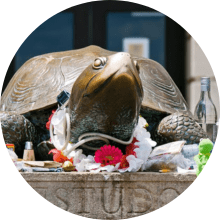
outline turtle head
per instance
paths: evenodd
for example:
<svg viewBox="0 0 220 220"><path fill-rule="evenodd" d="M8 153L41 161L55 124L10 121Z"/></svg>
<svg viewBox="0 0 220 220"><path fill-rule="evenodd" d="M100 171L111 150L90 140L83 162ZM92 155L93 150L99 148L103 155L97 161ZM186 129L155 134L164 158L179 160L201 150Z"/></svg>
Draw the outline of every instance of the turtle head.
<svg viewBox="0 0 220 220"><path fill-rule="evenodd" d="M105 57L97 57L82 73L75 82L73 86L69 102L69 107L71 114L71 127L72 137L78 138L82 134L89 132L97 132L107 134L122 140L129 140L137 123L143 97L143 91L141 81L134 61L128 53L117 53L113 55ZM74 141L74 138L70 139Z"/></svg>
<svg viewBox="0 0 220 220"><path fill-rule="evenodd" d="M141 101L143 97L143 90L136 62L132 58L129 53L120 52L112 55L108 56L97 57L82 73L75 82L72 89L70 101L70 106L75 106L75 109L78 104L86 98L88 99L92 99L96 96L104 96L108 92L112 93L117 94L117 97L111 97L115 100L120 97L128 95L127 91L131 90L136 93Z"/></svg>

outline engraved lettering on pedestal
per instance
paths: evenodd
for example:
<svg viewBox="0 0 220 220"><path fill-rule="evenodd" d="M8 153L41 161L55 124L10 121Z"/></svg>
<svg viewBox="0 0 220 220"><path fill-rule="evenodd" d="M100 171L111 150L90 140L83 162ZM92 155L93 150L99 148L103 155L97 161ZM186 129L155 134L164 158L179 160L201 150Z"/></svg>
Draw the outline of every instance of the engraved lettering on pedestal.
<svg viewBox="0 0 220 220"><path fill-rule="evenodd" d="M73 198L71 198L75 201L73 203L74 209L74 213L84 214L89 213L90 213L91 210L93 210L93 207L90 206L93 206L93 199L94 189L92 188L74 188L73 191ZM68 211L70 211L69 209Z"/></svg>
<svg viewBox="0 0 220 220"><path fill-rule="evenodd" d="M57 206L67 211L68 207L69 207L68 200L68 193L66 189L60 188L56 190L55 197L57 198L56 203Z"/></svg>
<svg viewBox="0 0 220 220"><path fill-rule="evenodd" d="M165 189L161 194L158 201L159 201L158 204L159 208L167 204L173 200L180 195L179 194L175 189Z"/></svg>
<svg viewBox="0 0 220 220"><path fill-rule="evenodd" d="M84 202L85 200L84 209L84 213L90 213L91 211L92 209L93 211L94 206L93 208L94 201L93 203L94 199L94 189L92 188L85 188L84 190L85 195Z"/></svg>
<svg viewBox="0 0 220 220"><path fill-rule="evenodd" d="M129 198L130 196L129 203L130 201L128 213L142 213L146 212L151 209L152 203L152 198L151 194L148 190L144 189L129 189Z"/></svg>
<svg viewBox="0 0 220 220"><path fill-rule="evenodd" d="M120 188L111 187L109 188L103 188L102 191L102 200L101 198L103 209L104 211L109 214L113 214L117 213L120 210L122 202L122 189Z"/></svg>

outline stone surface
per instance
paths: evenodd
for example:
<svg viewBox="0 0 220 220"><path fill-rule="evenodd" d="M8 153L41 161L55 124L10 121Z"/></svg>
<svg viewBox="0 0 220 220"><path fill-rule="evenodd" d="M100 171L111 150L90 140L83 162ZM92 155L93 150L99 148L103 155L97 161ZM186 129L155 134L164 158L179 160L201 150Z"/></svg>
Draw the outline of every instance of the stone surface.
<svg viewBox="0 0 220 220"><path fill-rule="evenodd" d="M121 219L133 217L145 214L153 211L165 205L180 195L196 178L196 174L188 174L168 173L164 174L148 172L126 173L122 174L118 173L99 173L97 174L72 172L70 173L21 173L25 180L43 197L55 205L69 212L86 217L97 219Z"/></svg>

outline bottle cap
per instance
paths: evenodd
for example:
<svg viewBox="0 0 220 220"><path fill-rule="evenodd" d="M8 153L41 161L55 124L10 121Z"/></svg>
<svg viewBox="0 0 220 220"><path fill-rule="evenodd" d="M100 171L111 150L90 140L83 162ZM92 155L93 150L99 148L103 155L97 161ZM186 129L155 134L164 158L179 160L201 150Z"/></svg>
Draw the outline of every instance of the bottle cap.
<svg viewBox="0 0 220 220"><path fill-rule="evenodd" d="M201 80L201 91L210 91L210 78L208 77L202 77Z"/></svg>
<svg viewBox="0 0 220 220"><path fill-rule="evenodd" d="M32 150L33 149L33 145L32 142L25 142L25 149L28 150Z"/></svg>

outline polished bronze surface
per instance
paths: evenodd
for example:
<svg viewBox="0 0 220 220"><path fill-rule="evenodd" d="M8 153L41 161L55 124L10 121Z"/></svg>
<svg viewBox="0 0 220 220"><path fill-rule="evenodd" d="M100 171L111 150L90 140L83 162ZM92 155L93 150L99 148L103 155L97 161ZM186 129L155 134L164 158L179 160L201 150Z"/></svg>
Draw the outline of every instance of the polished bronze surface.
<svg viewBox="0 0 220 220"><path fill-rule="evenodd" d="M143 97L143 90L141 80L140 80L138 71L129 53L117 53L116 54L109 56L97 58L94 62L87 67L77 79L73 86L69 103L72 118L71 122L72 141L76 142L79 136L87 132L98 132L110 135L123 140L129 140L137 123Z"/></svg>
<svg viewBox="0 0 220 220"><path fill-rule="evenodd" d="M10 136L17 135L16 140L26 140L28 137L21 137L26 132L14 132L14 126L7 126L7 115L10 115L10 121L15 121L17 128L31 124L32 133L31 138L35 137L33 143L41 147L38 142L50 138L45 128L46 121L51 113L52 108L57 108L56 96L65 89L71 94L68 106L69 106L71 119L71 140L75 143L80 135L86 132L99 132L111 135L123 140L128 140L132 133L137 123L139 112L144 116L150 125L148 129L151 133L153 138L160 143L180 139L185 139L190 143L197 142L197 138L194 138L195 132L186 135L187 131L186 126L197 126L190 111L189 110L185 101L179 90L165 69L158 63L152 60L133 56L127 53L119 53L108 51L96 46L90 46L82 49L48 54L35 57L26 62L16 73L8 85L1 98L2 120L3 134L6 142L10 141ZM180 135L175 136L175 130L174 126L176 113L183 115L193 121L193 125L186 122L183 126ZM166 123L166 117L170 117L174 119L170 124ZM18 115L23 115L21 119L17 121L13 119ZM200 133L203 137L204 133L201 129ZM18 141L14 144L22 145ZM165 128L167 132L163 132Z"/></svg>
<svg viewBox="0 0 220 220"><path fill-rule="evenodd" d="M169 142L181 140L187 140L188 144L199 143L201 138L208 138L207 134L205 132L200 126L193 118L188 115L183 114L178 112L176 112L162 119L157 128L154 132L154 139L158 141L157 142L158 146L161 142L162 145L165 142Z"/></svg>

